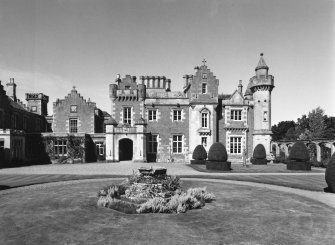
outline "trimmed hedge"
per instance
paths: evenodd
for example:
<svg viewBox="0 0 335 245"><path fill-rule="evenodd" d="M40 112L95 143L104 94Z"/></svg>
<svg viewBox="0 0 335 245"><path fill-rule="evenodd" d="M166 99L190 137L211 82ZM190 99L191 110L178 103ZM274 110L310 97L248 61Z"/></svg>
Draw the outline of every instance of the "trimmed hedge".
<svg viewBox="0 0 335 245"><path fill-rule="evenodd" d="M264 144L258 144L254 149L253 154L253 158L256 159L265 159L266 157L266 151L264 146L262 145Z"/></svg>
<svg viewBox="0 0 335 245"><path fill-rule="evenodd" d="M325 174L325 179L327 183L328 187L325 190L328 192L335 193L335 153L334 153L331 158L327 166Z"/></svg>
<svg viewBox="0 0 335 245"><path fill-rule="evenodd" d="M217 142L213 144L212 145L209 150L208 155L208 160L211 161L219 161L223 162L227 161L228 157L227 152L225 147L222 143L218 142Z"/></svg>
<svg viewBox="0 0 335 245"><path fill-rule="evenodd" d="M227 152L225 147L222 143L218 142L215 142L210 148L208 154L208 159L206 162L206 168L207 170L211 170L230 171L231 169L231 163L229 162L227 162L228 157Z"/></svg>
<svg viewBox="0 0 335 245"><path fill-rule="evenodd" d="M265 165L267 164L266 153L265 146L264 148L263 144L258 144L254 149L253 154L253 158L251 160L252 164L257 165Z"/></svg>
<svg viewBox="0 0 335 245"><path fill-rule="evenodd" d="M203 145L197 145L194 150L192 156L193 159L196 160L203 160L207 159L207 153Z"/></svg>
<svg viewBox="0 0 335 245"><path fill-rule="evenodd" d="M297 141L292 147L289 155L289 159L292 160L298 161L305 162L310 160L310 157L309 152L306 146L303 142L299 141Z"/></svg>

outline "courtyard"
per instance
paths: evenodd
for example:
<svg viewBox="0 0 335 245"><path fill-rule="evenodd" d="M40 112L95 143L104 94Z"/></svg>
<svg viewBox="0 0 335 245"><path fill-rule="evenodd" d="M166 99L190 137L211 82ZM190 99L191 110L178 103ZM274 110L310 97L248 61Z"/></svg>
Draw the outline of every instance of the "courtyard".
<svg viewBox="0 0 335 245"><path fill-rule="evenodd" d="M335 195L322 192L326 184L324 178L324 169L313 168L311 172L287 171L285 164L271 164L264 166L249 165L247 168L234 163L232 172L207 172L185 163L138 163L125 161L117 163L105 164L104 163L30 166L18 168L0 169L1 228L0 237L2 244L153 244L166 244L331 244L335 237L333 233L335 221ZM192 186L204 186L216 195L216 200L201 209L192 210L184 214L125 214L114 210L97 207L97 191L108 184L119 182L141 166L162 166L168 168L168 174L181 176L184 188Z"/></svg>

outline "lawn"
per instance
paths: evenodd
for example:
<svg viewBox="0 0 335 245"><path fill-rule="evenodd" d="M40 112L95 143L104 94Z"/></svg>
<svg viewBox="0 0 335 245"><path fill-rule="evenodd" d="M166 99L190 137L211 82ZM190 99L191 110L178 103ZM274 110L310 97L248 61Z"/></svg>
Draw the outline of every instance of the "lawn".
<svg viewBox="0 0 335 245"><path fill-rule="evenodd" d="M208 182L201 182L184 180L184 187L197 186L206 186L209 191L214 192L217 198L215 202L208 204L201 210L192 210L184 214L153 214L129 215L105 208L99 208L95 205L97 200L96 193L103 185L110 184L103 181L77 184L63 183L41 189L28 188L24 191L16 191L5 194L0 194L0 238L1 244L151 244L297 244L332 244L335 238L334 231L335 218L333 209L319 202L295 195L263 188Z"/></svg>

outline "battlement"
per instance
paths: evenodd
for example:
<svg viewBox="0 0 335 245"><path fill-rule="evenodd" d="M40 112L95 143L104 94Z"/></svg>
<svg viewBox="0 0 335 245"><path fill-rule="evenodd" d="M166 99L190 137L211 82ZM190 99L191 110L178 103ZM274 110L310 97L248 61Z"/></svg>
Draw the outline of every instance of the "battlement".
<svg viewBox="0 0 335 245"><path fill-rule="evenodd" d="M48 102L49 102L49 96L47 96L42 93L26 93L26 98L27 102L29 100L42 100Z"/></svg>

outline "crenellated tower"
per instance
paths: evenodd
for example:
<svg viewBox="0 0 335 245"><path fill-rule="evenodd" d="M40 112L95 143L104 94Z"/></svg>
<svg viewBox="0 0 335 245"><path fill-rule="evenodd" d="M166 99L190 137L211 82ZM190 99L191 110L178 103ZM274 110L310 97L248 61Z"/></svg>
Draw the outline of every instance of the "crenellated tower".
<svg viewBox="0 0 335 245"><path fill-rule="evenodd" d="M248 88L252 94L252 98L254 103L253 116L254 120L253 135L253 148L258 144L263 144L266 150L267 155L271 153L270 145L272 132L271 129L271 93L274 87L274 77L268 74L269 67L267 65L263 57L263 53L261 53L259 62L255 70L256 75L251 78L249 84Z"/></svg>

